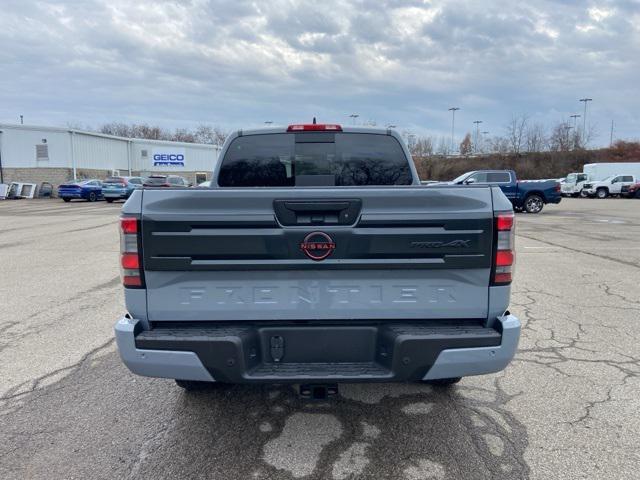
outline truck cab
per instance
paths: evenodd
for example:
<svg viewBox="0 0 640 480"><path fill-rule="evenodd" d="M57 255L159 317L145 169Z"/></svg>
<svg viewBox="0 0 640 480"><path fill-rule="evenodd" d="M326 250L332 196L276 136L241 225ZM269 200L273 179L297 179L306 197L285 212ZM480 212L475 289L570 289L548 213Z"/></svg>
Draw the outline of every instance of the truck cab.
<svg viewBox="0 0 640 480"><path fill-rule="evenodd" d="M560 203L562 196L560 192L560 183L554 180L519 181L514 170L482 170L480 171L473 171L465 173L448 183L452 185L490 185L499 187L512 204L515 210L531 213L540 213L546 203Z"/></svg>
<svg viewBox="0 0 640 480"><path fill-rule="evenodd" d="M563 196L572 197L576 197L581 195L583 188L584 183L588 180L588 174L575 172L567 175L565 179L561 183L561 191Z"/></svg>

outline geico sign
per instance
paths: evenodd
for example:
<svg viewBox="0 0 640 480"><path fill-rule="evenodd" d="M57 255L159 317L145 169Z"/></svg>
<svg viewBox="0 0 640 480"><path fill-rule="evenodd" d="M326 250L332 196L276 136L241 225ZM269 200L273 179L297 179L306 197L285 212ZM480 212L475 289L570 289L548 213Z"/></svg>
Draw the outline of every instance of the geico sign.
<svg viewBox="0 0 640 480"><path fill-rule="evenodd" d="M184 154L154 154L153 156L154 166L184 166Z"/></svg>

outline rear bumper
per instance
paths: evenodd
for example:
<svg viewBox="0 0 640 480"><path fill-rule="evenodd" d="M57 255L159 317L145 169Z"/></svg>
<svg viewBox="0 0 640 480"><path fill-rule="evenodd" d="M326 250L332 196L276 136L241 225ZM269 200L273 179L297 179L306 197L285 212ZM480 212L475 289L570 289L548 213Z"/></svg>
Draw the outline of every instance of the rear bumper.
<svg viewBox="0 0 640 480"><path fill-rule="evenodd" d="M550 198L547 203L559 204L562 200L562 195L559 194L559 195Z"/></svg>
<svg viewBox="0 0 640 480"><path fill-rule="evenodd" d="M124 191L104 191L103 189L103 196L106 198L121 199L125 199L129 197L130 196L130 192Z"/></svg>
<svg viewBox="0 0 640 480"><path fill-rule="evenodd" d="M426 380L492 373L504 369L515 355L520 332L520 322L512 314L497 318L494 329L467 322L440 322L340 325L245 325L237 322L231 325L183 326L175 322L171 328L166 327L144 330L138 320L125 317L119 320L114 328L121 359L133 373L146 376L205 381L221 381L235 383L273 383L313 381L318 382L378 382Z"/></svg>

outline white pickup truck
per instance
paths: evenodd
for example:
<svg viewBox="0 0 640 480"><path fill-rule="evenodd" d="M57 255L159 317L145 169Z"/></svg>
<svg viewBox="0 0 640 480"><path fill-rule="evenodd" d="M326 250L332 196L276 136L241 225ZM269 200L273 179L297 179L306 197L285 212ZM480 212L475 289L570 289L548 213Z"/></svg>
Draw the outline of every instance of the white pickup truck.
<svg viewBox="0 0 640 480"><path fill-rule="evenodd" d="M142 375L177 379L178 385L188 390L207 384L308 382L313 388L300 388L317 399L336 391L328 382L388 382L425 381L451 385L464 376L496 372L505 368L515 354L521 323L508 311L514 259L514 219L512 205L499 187L490 185L457 185L421 186L410 155L399 134L391 130L312 124L236 132L226 140L210 188L144 188L135 190L123 208L121 222L121 260L127 312L116 324L115 334L122 359L132 372Z"/></svg>
<svg viewBox="0 0 640 480"><path fill-rule="evenodd" d="M583 188L584 184L588 179L588 175L585 173L580 173L576 172L568 174L564 180L560 182L561 186L561 192L563 196L568 197L576 197L581 195Z"/></svg>
<svg viewBox="0 0 640 480"><path fill-rule="evenodd" d="M599 181L588 181L584 183L582 189L583 195L603 199L609 196L618 196L621 194L623 187L628 187L638 182L638 179L633 175L613 175Z"/></svg>

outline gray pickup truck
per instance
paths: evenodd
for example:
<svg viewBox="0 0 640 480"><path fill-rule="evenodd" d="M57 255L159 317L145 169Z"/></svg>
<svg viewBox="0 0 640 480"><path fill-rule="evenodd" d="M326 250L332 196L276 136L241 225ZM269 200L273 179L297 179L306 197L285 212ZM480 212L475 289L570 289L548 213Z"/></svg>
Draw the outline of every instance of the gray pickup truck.
<svg viewBox="0 0 640 480"><path fill-rule="evenodd" d="M313 124L236 132L226 140L210 188L144 188L135 190L121 211L121 262L127 312L114 326L121 359L135 374L175 379L186 390L208 383L296 383L311 386L315 396L334 391L330 386L342 382L426 381L448 385L464 376L491 373L504 369L516 352L521 322L508 312L513 263L514 218L511 204L498 187L477 185L421 187L412 159L399 134L391 130Z"/></svg>

